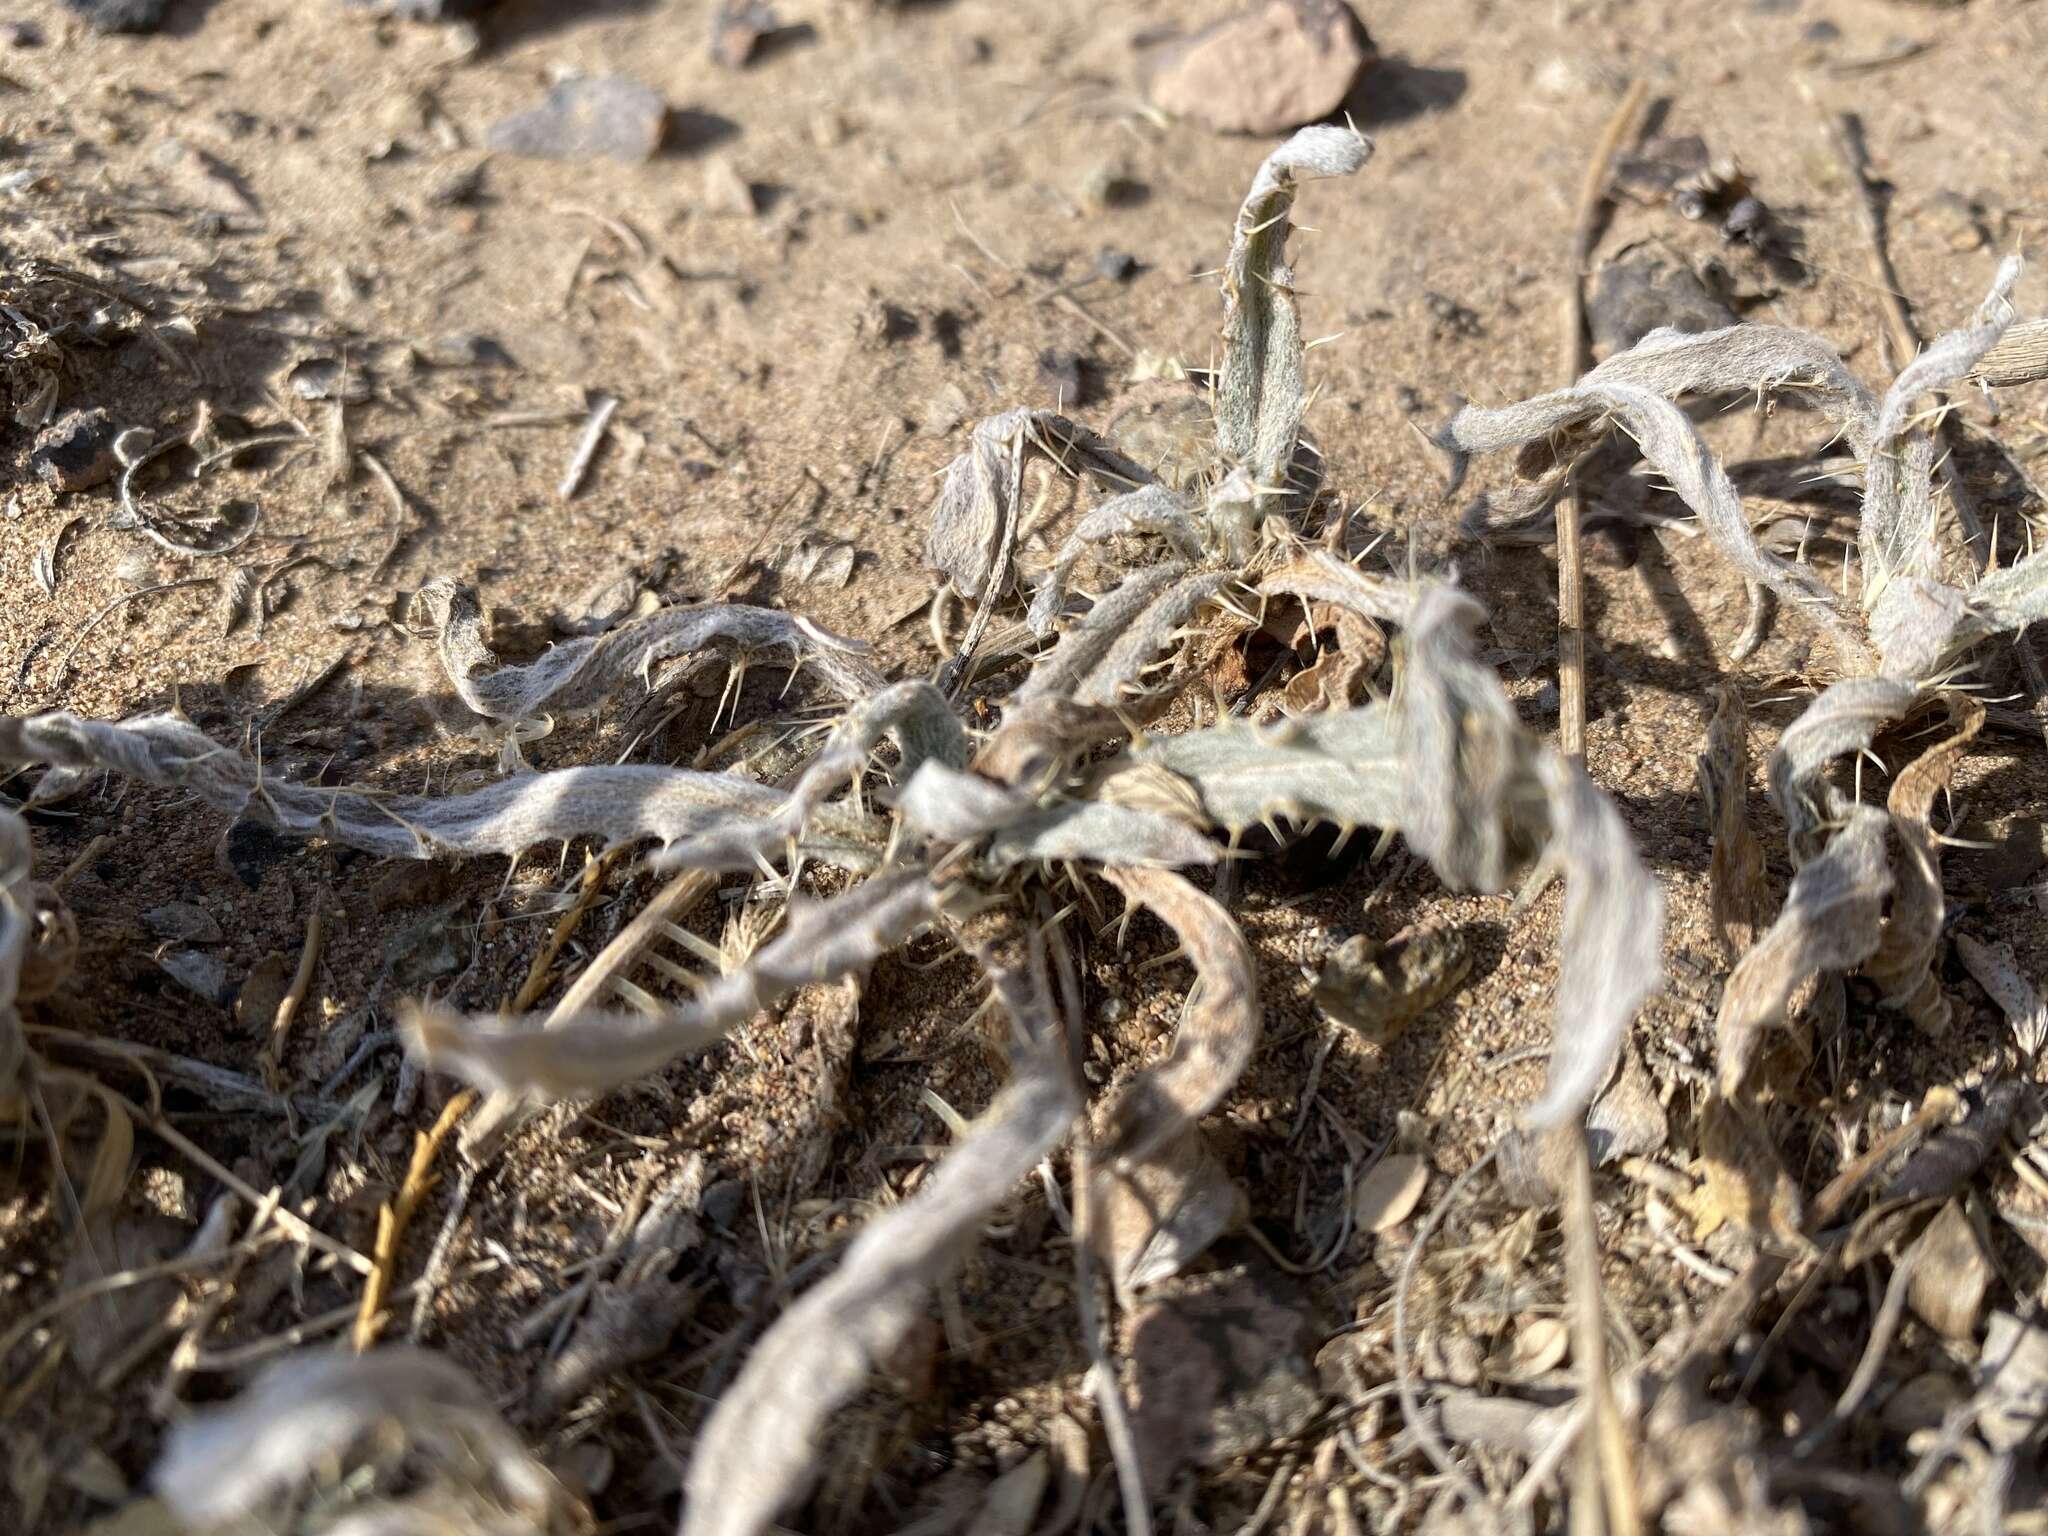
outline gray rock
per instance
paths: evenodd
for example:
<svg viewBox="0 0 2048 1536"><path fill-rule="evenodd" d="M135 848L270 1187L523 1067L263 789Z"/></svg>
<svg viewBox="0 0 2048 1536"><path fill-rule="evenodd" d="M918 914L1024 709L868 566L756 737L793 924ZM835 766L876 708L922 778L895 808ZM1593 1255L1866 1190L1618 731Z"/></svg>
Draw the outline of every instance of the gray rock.
<svg viewBox="0 0 2048 1536"><path fill-rule="evenodd" d="M666 103L654 89L621 75L568 81L555 86L541 104L503 119L491 126L486 141L493 150L532 157L581 160L608 157L630 162L647 160L660 148L668 117Z"/></svg>
<svg viewBox="0 0 2048 1536"><path fill-rule="evenodd" d="M1164 1488L1184 1465L1216 1466L1300 1434L1321 1408L1322 1395L1309 1355L1312 1342L1308 1296L1301 1284L1240 1243L1227 1252L1238 1261L1220 1271L1176 1277L1153 1288L1129 1319L1126 1344L1131 1361L1134 1392L1133 1426L1148 1487Z"/></svg>
<svg viewBox="0 0 2048 1536"><path fill-rule="evenodd" d="M119 467L113 448L114 433L106 411L97 408L70 410L41 431L29 461L37 475L60 492L73 492L95 487L111 480Z"/></svg>
<svg viewBox="0 0 2048 1536"><path fill-rule="evenodd" d="M63 0L67 8L84 17L97 29L104 32L133 33L150 33L160 27L169 0Z"/></svg>
<svg viewBox="0 0 2048 1536"><path fill-rule="evenodd" d="M1352 8L1341 0L1267 0L1193 35L1156 44L1140 55L1139 78L1146 97L1161 110L1228 132L1263 134L1287 131L1325 117L1341 106L1374 54L1372 43Z"/></svg>
<svg viewBox="0 0 2048 1536"><path fill-rule="evenodd" d="M440 22L470 19L491 8L497 0L348 0L354 8L368 8L406 20Z"/></svg>
<svg viewBox="0 0 2048 1536"><path fill-rule="evenodd" d="M1735 324L1738 318L1728 306L1711 293L1688 266L1658 243L1629 247L1596 274L1588 304L1588 317L1596 352L1604 357L1628 349L1652 330L1667 327L1694 334Z"/></svg>

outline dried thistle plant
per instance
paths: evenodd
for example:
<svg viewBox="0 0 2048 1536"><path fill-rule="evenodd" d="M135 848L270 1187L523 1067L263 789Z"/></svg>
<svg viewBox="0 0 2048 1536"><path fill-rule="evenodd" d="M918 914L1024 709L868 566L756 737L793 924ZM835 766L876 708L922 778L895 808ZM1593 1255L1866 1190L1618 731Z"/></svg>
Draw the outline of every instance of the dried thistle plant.
<svg viewBox="0 0 2048 1536"><path fill-rule="evenodd" d="M1075 1009L1047 977L1055 883L1091 870L1177 933L1198 979L1169 1056L1093 1109L1080 1163L1097 1171L1078 1195L1084 1333L1098 1343L1086 1265L1099 1258L1125 1295L1177 1272L1244 1217L1244 1199L1207 1149L1199 1122L1228 1096L1255 1048L1261 1015L1252 953L1228 908L1177 871L1217 864L1250 829L1286 821L1399 832L1453 889L1504 892L1539 871L1565 878L1563 960L1548 1086L1523 1119L1532 1131L1576 1122L1615 1067L1630 1018L1658 981L1661 901L1614 808L1580 770L1520 728L1500 684L1472 653L1477 603L1439 580L1378 580L1303 538L1322 468L1304 434L1304 349L1285 247L1299 181L1357 172L1370 145L1349 128L1307 128L1266 159L1239 214L1223 276L1225 356L1210 399L1216 443L1209 467L1178 490L1083 427L1047 412L1011 411L982 424L946 477L933 512L931 563L979 607L964 644L936 682L882 683L859 647L786 615L724 604L664 610L511 667L489 651L475 593L436 582L420 602L456 691L479 717L504 722L588 712L719 645L780 650L815 671L848 707L818 751L783 789L732 774L630 765L525 772L464 796L392 796L289 784L171 715L110 724L61 715L0 718L0 761L119 772L293 832L397 857L513 855L550 840L656 841L658 866L707 872L768 870L794 891L806 863L832 864L853 877L825 898L791 900L780 930L688 1000L632 1010L583 1005L540 1019L413 1005L403 1027L416 1058L505 1097L597 1095L707 1046L795 989L860 973L923 928L943 929L979 964L1012 1022L1013 1079L918 1193L858 1236L838 1270L775 1323L703 1429L690 1479L685 1536L741 1536L762 1530L808 1483L816 1431L914 1319L960 1242L1015 1183L1081 1126L1089 1095L1076 1073ZM1142 735L1199 672L1194 663L1282 602L1321 603L1399 632L1394 696L1263 729L1231 719L1181 735ZM1026 465L1039 460L1116 492L1082 517L1030 601L1031 627L1059 637L1036 658L978 738L955 710L990 614L1024 584L1017 563ZM1077 612L1068 584L1090 558L1114 576L1104 595ZM882 743L894 742L893 787L877 798L863 793ZM1806 595L1798 575L1755 556L1756 577ZM172 1486L195 1483L190 1453L170 1460ZM352 1400L385 1403L380 1376Z"/></svg>
<svg viewBox="0 0 2048 1536"><path fill-rule="evenodd" d="M1661 330L1595 368L1574 387L1499 410L1465 409L1439 436L1456 455L1522 445L1522 466L1544 491L1617 424L1688 506L1749 587L1753 612L1734 657L1752 653L1765 631L1767 591L1809 617L1834 643L1841 673L1784 732L1768 764L1770 795L1785 818L1796 874L1778 918L1742 956L1727 984L1717 1024L1722 1092L1733 1101L1748 1092L1761 1032L1786 1021L1797 989L1814 976L1861 969L1879 984L1884 1001L1938 1034L1949 1016L1933 967L1944 915L1936 836L1927 823L1933 798L1981 725L1982 709L1949 689L1971 646L2048 616L2048 555L2034 555L1964 587L1939 580L1936 435L1915 410L1917 400L1965 381L2014 319L2010 297L2021 263L2009 256L1969 326L1930 343L1878 397L1815 335L1779 327L1747 325L1696 335ZM1814 570L1758 548L1730 478L1673 401L1728 393L1781 398L1816 409L1848 444L1862 467L1861 517L1851 545L1862 579L1856 603L1835 595ZM1902 771L1882 811L1831 779L1832 765L1867 754L1880 733L1937 699L1949 704L1951 732Z"/></svg>

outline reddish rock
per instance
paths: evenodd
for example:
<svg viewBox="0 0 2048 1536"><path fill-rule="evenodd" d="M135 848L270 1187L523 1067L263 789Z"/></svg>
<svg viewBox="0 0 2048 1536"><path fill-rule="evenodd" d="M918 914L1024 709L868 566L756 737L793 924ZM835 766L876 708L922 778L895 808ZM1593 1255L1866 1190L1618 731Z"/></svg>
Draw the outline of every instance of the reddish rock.
<svg viewBox="0 0 2048 1536"><path fill-rule="evenodd" d="M1364 27L1344 0L1267 0L1196 34L1155 45L1140 58L1140 82L1150 103L1173 115L1192 119L1222 131L1261 134L1284 132L1330 115L1340 107L1375 52Z"/></svg>

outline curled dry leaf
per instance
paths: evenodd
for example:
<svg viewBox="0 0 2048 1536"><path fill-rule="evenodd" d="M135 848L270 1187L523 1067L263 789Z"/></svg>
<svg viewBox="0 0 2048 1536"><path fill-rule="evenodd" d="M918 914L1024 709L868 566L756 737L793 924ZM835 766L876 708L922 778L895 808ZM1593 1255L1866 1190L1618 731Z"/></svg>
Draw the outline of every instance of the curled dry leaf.
<svg viewBox="0 0 2048 1536"><path fill-rule="evenodd" d="M1166 1061L1136 1076L1112 1108L1110 1137L1102 1150L1106 1161L1137 1161L1215 1109L1240 1076L1257 1045L1261 1016L1252 956L1240 929L1218 902L1170 871L1105 868L1103 876L1132 900L1148 908L1175 932L1196 971L1196 982Z"/></svg>
<svg viewBox="0 0 2048 1536"><path fill-rule="evenodd" d="M1008 554L1017 537L1025 469L1038 458L1073 477L1087 476L1124 492L1151 483L1154 477L1092 432L1053 412L1018 408L980 422L972 432L969 448L949 465L932 512L925 558L928 566L944 574L963 597L976 600L994 583L997 597L1007 591L1012 575Z"/></svg>
<svg viewBox="0 0 2048 1536"><path fill-rule="evenodd" d="M1751 1232L1803 1249L1808 1245L1802 1231L1803 1209L1798 1187L1783 1164L1758 1111L1717 1095L1708 1099L1699 1116L1699 1164L1705 1183L1693 1202L1696 1230L1704 1238L1728 1220Z"/></svg>
<svg viewBox="0 0 2048 1536"><path fill-rule="evenodd" d="M1887 809L1902 854L1895 874L1893 898L1880 932L1877 950L1863 965L1864 973L1881 987L1885 1004L1903 1010L1916 1025L1931 1035L1945 1034L1952 1012L1934 969L1945 913L1940 870L1940 839L1928 822L1934 798L1947 787L1956 763L1982 728L1984 707L1963 695L1950 695L1947 699L1952 732L1899 773L1888 796Z"/></svg>
<svg viewBox="0 0 2048 1536"><path fill-rule="evenodd" d="M1867 960L1878 948L1883 906L1893 887L1883 840L1888 818L1871 807L1856 806L1826 848L1797 872L1779 917L1736 966L1725 987L1716 1026L1721 1092L1733 1100L1741 1094L1764 1029L1784 1025L1797 988L1820 971L1849 972Z"/></svg>
<svg viewBox="0 0 2048 1536"><path fill-rule="evenodd" d="M1185 498L1162 485L1152 484L1109 499L1080 519L1061 548L1031 604L1028 617L1031 628L1040 635L1050 633L1066 606L1068 581L1085 552L1119 538L1150 537L1161 538L1181 561L1198 562L1203 555L1200 530Z"/></svg>
<svg viewBox="0 0 2048 1536"><path fill-rule="evenodd" d="M1570 1325L1565 1319L1554 1317L1537 1317L1520 1320L1506 1349L1499 1351L1489 1365L1489 1373L1495 1380L1512 1385L1532 1382L1557 1369L1568 1357L1570 1345Z"/></svg>
<svg viewBox="0 0 2048 1536"><path fill-rule="evenodd" d="M1959 1200L1946 1201L1899 1260L1910 1269L1908 1304L1916 1315L1948 1340L1971 1341L1996 1269L1986 1243Z"/></svg>
<svg viewBox="0 0 2048 1536"><path fill-rule="evenodd" d="M1215 1108L1240 1076L1257 1044L1260 1016L1252 959L1241 932L1221 905L1174 873L1112 867L1103 874L1130 899L1148 907L1174 930L1196 968L1196 981L1166 1061L1139 1074L1101 1113L1103 1152L1089 1197L1096 1202L1097 1216L1090 1224L1113 1280L1123 1294L1176 1273L1243 1218L1245 1198L1216 1162L1198 1128L1198 1120Z"/></svg>
<svg viewBox="0 0 2048 1536"><path fill-rule="evenodd" d="M785 650L794 662L812 666L841 699L862 700L883 687L864 644L833 635L802 618L771 609L721 603L664 608L596 636L566 640L527 665L504 664L484 641L482 609L474 588L443 578L423 587L414 598L415 611L433 626L443 667L460 698L478 714L494 720L521 721L545 715L572 717L596 711L633 685L651 692L659 666L722 641L748 651Z"/></svg>
<svg viewBox="0 0 2048 1536"><path fill-rule="evenodd" d="M1080 1105L1055 1051L1042 1049L1027 1056L1014 1080L938 1166L914 1197L871 1221L851 1244L839 1269L788 1309L761 1340L740 1376L707 1420L690 1467L682 1536L757 1536L814 1476L815 1439L834 1408L864 1383L874 1363L887 1355L923 1311L927 1291L994 1206L1066 1136Z"/></svg>

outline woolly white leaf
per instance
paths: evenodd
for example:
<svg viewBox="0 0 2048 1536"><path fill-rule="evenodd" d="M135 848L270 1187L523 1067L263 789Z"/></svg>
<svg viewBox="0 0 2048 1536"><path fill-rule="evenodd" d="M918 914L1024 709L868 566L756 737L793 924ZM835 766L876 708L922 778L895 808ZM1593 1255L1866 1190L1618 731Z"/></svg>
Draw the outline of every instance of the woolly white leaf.
<svg viewBox="0 0 2048 1536"><path fill-rule="evenodd" d="M1202 553L1199 531L1185 497L1167 487L1155 484L1112 498L1085 515L1067 538L1029 608L1028 623L1040 636L1051 632L1064 608L1071 573L1085 551L1119 537L1152 536L1163 538L1184 561L1200 560Z"/></svg>
<svg viewBox="0 0 2048 1536"><path fill-rule="evenodd" d="M1893 887L1883 842L1889 817L1871 806L1848 807L1845 824L1796 874L1779 917L1736 966L1725 987L1716 1027L1722 1092L1731 1099L1738 1095L1764 1028L1784 1024L1795 991L1807 978L1824 971L1850 971L1877 950L1884 902Z"/></svg>
<svg viewBox="0 0 2048 1536"><path fill-rule="evenodd" d="M972 842L988 836L987 858L1001 870L1026 862L1085 861L1156 868L1213 864L1221 852L1210 840L1182 822L1147 810L1088 801L1056 800L1042 806L1022 792L931 761L921 767L895 801L910 829L920 836L943 842Z"/></svg>
<svg viewBox="0 0 2048 1536"><path fill-rule="evenodd" d="M1329 711L1263 727L1236 718L1198 731L1153 739L1128 754L1133 761L1166 769L1192 784L1203 813L1213 823L1234 834L1277 817L1339 826L1400 827L1409 779L1398 750L1399 723L1390 706L1377 704L1361 708Z"/></svg>
<svg viewBox="0 0 2048 1536"><path fill-rule="evenodd" d="M1771 798L1785 818L1794 861L1802 861L1813 852L1816 832L1827 821L1832 808L1822 774L1833 759L1866 750L1885 726L1909 713L1919 695L1913 684L1886 677L1848 678L1826 689L1786 728L1770 757L1767 772Z"/></svg>
<svg viewBox="0 0 2048 1536"><path fill-rule="evenodd" d="M331 840L387 857L428 858L440 853L511 856L542 843L588 836L619 844L649 838L695 846L700 867L747 869L757 861L749 839L712 840L708 835L737 821L755 823L763 840L778 829L787 796L742 777L649 765L597 766L518 775L469 793L439 798L310 787L266 776L251 759L216 742L180 717L160 714L112 724L60 713L29 717L0 717L0 761L107 769L154 785L184 789L232 816L248 815L286 832ZM879 827L838 807L824 807L810 818L803 848L815 858L857 869L872 868L882 840Z"/></svg>
<svg viewBox="0 0 2048 1536"><path fill-rule="evenodd" d="M546 1528L548 1511L567 1499L471 1379L450 1361L422 1351L395 1347L364 1355L308 1350L272 1366L232 1403L203 1411L171 1428L152 1478L156 1491L181 1524L196 1531L248 1521L261 1528L280 1513L272 1505L325 1467L332 1468L372 1430L393 1425L408 1439L486 1473L491 1496L528 1513L535 1527Z"/></svg>
<svg viewBox="0 0 2048 1536"><path fill-rule="evenodd" d="M1372 153L1372 143L1352 129L1325 125L1302 128L1263 161L1238 215L1223 276L1225 356L1215 402L1219 446L1228 460L1248 470L1260 493L1275 493L1284 486L1296 449L1304 406L1303 347L1291 271L1284 256L1297 182L1305 178L1353 175Z"/></svg>
<svg viewBox="0 0 2048 1536"><path fill-rule="evenodd" d="M1550 792L1551 841L1545 856L1563 869L1565 901L1552 1049L1544 1098L1523 1113L1524 1124L1542 1130L1580 1118L1609 1076L1638 1007L1660 985L1663 895L1641 862L1615 808L1580 768L1547 751L1540 760L1540 772Z"/></svg>
<svg viewBox="0 0 2048 1536"><path fill-rule="evenodd" d="M721 1398L701 1434L690 1468L681 1536L758 1536L816 1473L816 1440L830 1414L865 1382L875 1362L886 1357L923 1312L927 1292L997 1203L1065 1138L1079 1108L1079 1099L1052 1051L1035 1052L1018 1076L935 1169L915 1196L867 1222L835 1274L804 1295L766 1332L734 1386Z"/></svg>
<svg viewBox="0 0 2048 1536"><path fill-rule="evenodd" d="M1017 408L980 422L972 432L969 449L950 464L933 508L925 556L927 565L947 576L963 598L978 599L1000 569L1007 573L1003 552L1006 539L1014 539L1025 468L1033 458L1043 458L1070 476L1088 475L1121 491L1152 482L1151 473L1115 451L1098 435L1053 412Z"/></svg>
<svg viewBox="0 0 2048 1536"><path fill-rule="evenodd" d="M724 640L745 650L779 649L814 668L841 697L859 700L882 688L882 680L869 661L867 645L825 632L805 619L775 610L721 603L665 608L599 635L565 641L527 665L505 665L484 643L481 605L473 588L442 578L423 587L413 601L435 627L442 664L458 694L472 710L490 719L517 721L548 715L572 717L595 711L630 686L649 687L657 665Z"/></svg>
<svg viewBox="0 0 2048 1536"><path fill-rule="evenodd" d="M488 1090L559 1098L604 1092L655 1071L679 1055L702 1050L776 1000L802 987L864 970L938 914L939 892L922 869L875 876L838 896L792 909L783 931L735 970L710 982L694 998L653 1015L592 1011L549 1017L544 1029L538 1016L510 1020L497 1013L465 1016L434 1007L412 1007L400 1024L408 1047L419 1060Z"/></svg>
<svg viewBox="0 0 2048 1536"><path fill-rule="evenodd" d="M1511 446L1611 415L1635 441L1645 460L1662 474L1745 579L1759 582L1813 613L1850 664L1860 668L1867 658L1866 649L1840 608L1837 598L1812 571L1762 550L1754 540L1734 485L1684 413L1659 394L1595 371L1577 386L1493 412L1466 407L1445 430L1445 438L1462 453Z"/></svg>

